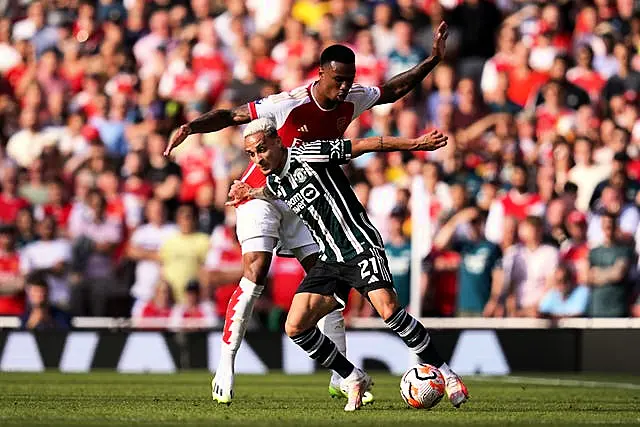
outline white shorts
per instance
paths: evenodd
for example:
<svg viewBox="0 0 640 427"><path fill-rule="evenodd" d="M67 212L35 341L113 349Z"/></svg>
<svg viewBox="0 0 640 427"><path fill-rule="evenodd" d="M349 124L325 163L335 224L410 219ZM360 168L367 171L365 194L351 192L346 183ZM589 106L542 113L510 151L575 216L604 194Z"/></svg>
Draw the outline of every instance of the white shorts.
<svg viewBox="0 0 640 427"><path fill-rule="evenodd" d="M275 248L279 256L294 256L300 260L313 253L319 252L319 248L308 229L299 217L294 214L282 200L268 201L257 199L253 199L239 206L236 210L237 223L236 228L237 237L242 247L242 253L255 252L272 252Z"/></svg>

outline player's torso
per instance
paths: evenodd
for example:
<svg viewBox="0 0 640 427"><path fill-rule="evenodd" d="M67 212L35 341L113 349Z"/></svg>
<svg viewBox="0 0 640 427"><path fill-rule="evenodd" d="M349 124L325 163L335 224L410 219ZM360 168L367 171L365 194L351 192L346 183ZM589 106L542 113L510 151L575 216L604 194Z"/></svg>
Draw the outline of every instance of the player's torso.
<svg viewBox="0 0 640 427"><path fill-rule="evenodd" d="M300 217L312 232L321 249L321 257L327 261L345 261L373 247L379 248L383 247L380 237L368 218L364 209L357 199L346 177L339 166L335 165L315 168L306 163L291 159L288 172L282 177L276 191L277 197L285 202L291 211Z"/></svg>
<svg viewBox="0 0 640 427"><path fill-rule="evenodd" d="M352 102L341 102L333 109L329 110L321 109L311 96L311 86L297 88L289 92L285 92L269 97L270 108L276 111L278 133L283 143L287 147L313 141L335 139L342 137L353 118L355 106ZM250 163L242 178L246 183L255 188L264 187L265 179L262 173ZM260 100L255 102L255 108L259 108L261 102L268 102Z"/></svg>

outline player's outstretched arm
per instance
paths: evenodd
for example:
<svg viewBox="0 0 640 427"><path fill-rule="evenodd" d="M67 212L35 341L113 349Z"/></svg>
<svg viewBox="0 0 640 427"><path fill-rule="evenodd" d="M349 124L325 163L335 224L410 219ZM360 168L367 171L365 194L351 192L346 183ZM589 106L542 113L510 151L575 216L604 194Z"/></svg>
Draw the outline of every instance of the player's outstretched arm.
<svg viewBox="0 0 640 427"><path fill-rule="evenodd" d="M189 135L193 134L214 132L230 126L234 126L249 123L251 119L249 108L247 104L243 105L231 110L219 109L221 110L212 110L202 115L190 122L183 125L175 132L165 150L164 155L168 156L173 149L181 144Z"/></svg>
<svg viewBox="0 0 640 427"><path fill-rule="evenodd" d="M410 138L383 136L355 139L352 141L351 158L354 158L365 153L372 152L405 151L434 151L447 145L448 137L438 130L432 130L432 131L417 138Z"/></svg>
<svg viewBox="0 0 640 427"><path fill-rule="evenodd" d="M444 58L446 46L446 40L448 36L448 25L443 20L435 31L431 55L419 64L407 71L395 76L380 86L381 92L381 96L375 104L381 104L392 103L398 100L407 94L421 83L421 82L440 62Z"/></svg>

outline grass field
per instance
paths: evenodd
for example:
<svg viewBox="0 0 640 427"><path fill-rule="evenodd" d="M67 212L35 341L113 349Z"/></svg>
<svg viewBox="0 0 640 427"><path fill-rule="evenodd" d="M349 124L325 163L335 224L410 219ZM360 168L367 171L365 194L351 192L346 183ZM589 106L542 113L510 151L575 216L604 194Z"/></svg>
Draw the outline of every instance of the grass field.
<svg viewBox="0 0 640 427"><path fill-rule="evenodd" d="M326 393L328 375L296 376L273 374L265 376L240 376L237 382L235 402L230 407L214 404L210 397L210 376L207 372L170 375L122 375L104 372L87 374L63 374L49 372L41 374L0 373L0 426L54 425L97 426L167 425L194 426L259 426L266 425L289 426L351 425L366 426L396 425L400 426L435 425L575 425L584 424L615 425L640 425L640 378L593 376L563 377L559 380L548 380L543 376L496 378L467 378L472 400L457 411L445 400L431 411L420 411L407 408L399 397L398 386L399 378L374 372L376 403L355 413L343 413L344 401L331 400Z"/></svg>

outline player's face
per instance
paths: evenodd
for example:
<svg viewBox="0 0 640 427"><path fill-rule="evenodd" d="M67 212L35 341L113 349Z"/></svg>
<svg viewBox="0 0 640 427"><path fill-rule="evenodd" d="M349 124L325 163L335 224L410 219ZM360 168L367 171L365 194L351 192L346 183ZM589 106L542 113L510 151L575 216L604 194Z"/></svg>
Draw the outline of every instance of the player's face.
<svg viewBox="0 0 640 427"><path fill-rule="evenodd" d="M348 64L336 62L334 61L320 68L320 89L324 95L330 100L336 102L341 102L345 100L354 81L356 72L355 64Z"/></svg>
<svg viewBox="0 0 640 427"><path fill-rule="evenodd" d="M245 147L245 152L249 158L261 171L264 175L268 175L278 169L283 162L284 153L279 136L268 136L261 132L255 134L247 136L244 141Z"/></svg>

